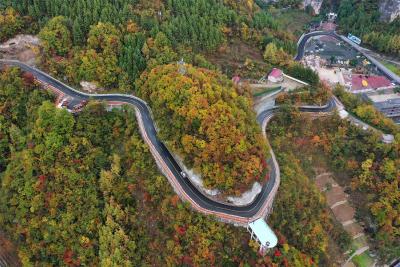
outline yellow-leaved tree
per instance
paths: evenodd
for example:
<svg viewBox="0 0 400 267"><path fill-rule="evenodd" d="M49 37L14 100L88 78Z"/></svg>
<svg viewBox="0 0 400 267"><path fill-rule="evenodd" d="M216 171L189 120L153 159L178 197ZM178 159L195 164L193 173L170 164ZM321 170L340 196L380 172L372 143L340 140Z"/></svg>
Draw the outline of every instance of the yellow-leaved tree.
<svg viewBox="0 0 400 267"><path fill-rule="evenodd" d="M256 122L255 114L252 110L250 98L239 94L226 77L217 72L193 67L189 65L185 66L185 74L180 74L178 65L172 64L157 67L143 74L137 85L140 96L147 100L151 105L157 125L160 129L160 137L174 153L180 156L188 167L193 169L203 177L205 187L216 188L228 194L238 194L248 189L256 181L260 181L265 179L267 151L265 141L261 133L261 128Z"/></svg>

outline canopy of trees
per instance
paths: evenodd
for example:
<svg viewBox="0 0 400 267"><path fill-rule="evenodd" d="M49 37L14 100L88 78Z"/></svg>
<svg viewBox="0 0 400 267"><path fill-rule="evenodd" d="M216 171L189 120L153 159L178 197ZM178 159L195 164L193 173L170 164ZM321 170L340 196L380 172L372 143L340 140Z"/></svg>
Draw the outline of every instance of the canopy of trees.
<svg viewBox="0 0 400 267"><path fill-rule="evenodd" d="M71 34L67 26L67 21L63 16L59 16L51 19L46 25L39 33L39 37L45 53L49 55L54 55L65 56L69 51L72 45L72 39Z"/></svg>
<svg viewBox="0 0 400 267"><path fill-rule="evenodd" d="M114 1L108 0L86 0L70 1L67 6L65 1L59 0L6 0L1 3L5 6L12 6L19 12L24 15L30 16L42 26L51 18L58 16L63 16L67 18L69 25L73 30L73 33L75 44L81 43L84 39L86 35L90 30L90 26L96 24L101 21L105 23L110 22L114 24L121 24L134 17L131 10L137 1L125 0Z"/></svg>
<svg viewBox="0 0 400 267"><path fill-rule="evenodd" d="M173 65L159 67L143 74L138 86L140 90L140 95L150 103L158 126L160 130L160 137L180 156L189 167L193 167L202 177L206 186L210 188L217 188L227 193L240 193L255 181L264 181L265 175L266 145L251 108L251 100L244 96L239 95L228 80L218 73L204 69L198 69L186 64L186 74L182 75L178 72L178 66Z"/></svg>
<svg viewBox="0 0 400 267"><path fill-rule="evenodd" d="M133 81L137 78L139 74L147 65L141 50L144 41L142 35L138 34L127 34L122 40L122 34L116 27L109 23L101 23L91 26L87 41L87 46L82 48L76 47L72 49L72 41L73 37L67 24L67 20L63 17L59 16L49 20L39 34L41 41L41 45L43 52L41 56L43 66L50 72L56 75L68 78L71 83L77 84L81 81L95 82L99 87L104 88L113 89L118 88L124 92L131 90Z"/></svg>
<svg viewBox="0 0 400 267"><path fill-rule="evenodd" d="M373 239L370 240L373 248L378 251L382 261L389 261L400 256L400 248L399 244L400 238L399 232L400 190L399 182L400 172L399 164L400 148L400 135L397 133L394 144L383 144L380 140L380 135L372 132L368 132L341 119L337 115L319 119L310 119L288 109L274 121L270 123L269 129L272 137L272 146L278 154L278 159L281 164L282 180L286 177L287 173L296 175L292 182L298 180L301 172L296 167L296 161L300 162L304 169L313 176L312 167L325 165L340 178L340 183L351 188L350 196L354 197L353 204L357 209L358 219L364 222ZM294 193L299 200L304 195L298 189L304 190L310 186L297 186L292 189L281 190L276 202L278 206L281 198L287 198ZM279 213L273 213L272 218L280 218L275 221L279 226L282 221L289 221L286 231L294 231L288 237L295 235L296 225L303 220L294 217L290 220L284 220ZM333 234L333 238L345 249L348 242L342 235ZM313 223L308 222L302 226L301 234L305 239L307 244L312 244L304 229ZM308 248L318 253L315 249L324 250L323 234L318 244ZM307 205L298 216L303 216L309 206ZM292 202L287 200L283 205L289 210L288 203ZM305 221L316 216L309 215ZM287 186L283 181L281 189ZM313 193L305 193L309 198ZM312 212L319 211L315 206ZM317 238L318 234L311 237ZM319 202L314 200L314 204ZM292 212L288 213L293 216Z"/></svg>
<svg viewBox="0 0 400 267"><path fill-rule="evenodd" d="M89 102L84 111L74 117L64 110L58 109L50 101L52 97L32 83L28 76L15 69L8 69L0 72L0 95L2 105L0 109L0 148L2 157L0 172L0 226L17 245L19 258L24 265L57 266L64 265L73 266L90 265L113 266L177 266L181 265L210 266L269 265L276 264L312 266L315 260L289 243L282 234L277 248L263 258L257 255L257 245L250 240L246 230L223 223L193 211L175 195L166 178L160 175L148 148L141 139L133 110L129 108L107 112L101 103Z"/></svg>
<svg viewBox="0 0 400 267"><path fill-rule="evenodd" d="M287 141L300 136L311 137L311 122L284 113L280 126L273 123L271 132L282 168L282 181L271 222L279 236L279 246L263 258L256 254L257 248L244 229L231 226L194 212L174 194L166 179L159 173L146 146L141 139L133 111L128 108L107 112L103 104L90 102L83 112L75 116L54 107L51 95L39 89L32 76L14 69L5 69L0 75L0 225L18 246L18 254L25 265L44 266L79 265L126 266L177 266L184 265L207 266L300 266L329 265L329 239L334 240L344 251L348 246L348 238L331 220L327 213L324 200L306 177L308 173L306 158L290 152L296 145ZM79 0L66 3L60 0L5 0L0 3L0 40L4 40L23 30L39 34L42 46L40 67L75 86L82 80L94 82L107 90L138 93L151 103L162 139L186 164L202 175L206 186L219 189L227 194L240 194L255 181L265 182L268 167L265 163L267 148L255 119L246 90L236 88L220 73L185 65L180 71L177 65L167 65L182 58L201 67L214 68L206 59L207 55L229 49L229 42L234 38L251 44L256 51L264 51L263 73L277 64L291 75L308 82L311 86L277 100L285 104L324 103L329 94L320 86L317 74L290 59L295 52L295 36L282 27L269 11L258 9L252 1L173 0L163 1L133 0ZM369 196L365 202L365 211L377 226L374 234L383 259L398 256L398 220L399 134L394 145L380 145L376 136L363 134L350 126L334 121L333 125L318 130L325 133L314 146L330 155L332 166L349 174L351 187ZM364 23L362 15L376 13L362 0L362 6L353 15L350 11L352 32L363 36L366 42L382 44L382 51L397 53L398 22L378 27ZM395 128L363 104L352 111L375 126L395 132ZM339 14L341 23L346 23L346 2L353 4L354 0L346 0ZM360 33L356 30L363 25L370 27ZM287 4L297 5L298 1L289 0ZM293 123L295 128L284 128Z"/></svg>
<svg viewBox="0 0 400 267"><path fill-rule="evenodd" d="M316 87L310 86L299 88L293 91L281 93L276 99L276 104L281 105L283 104L288 105L293 105L297 106L306 105L324 105L328 103L330 96L328 89L323 85L321 84Z"/></svg>
<svg viewBox="0 0 400 267"><path fill-rule="evenodd" d="M222 1L202 0L192 0L188 1L178 0L167 1L123 0L118 1L102 0L85 0L73 1L67 5L62 1L47 0L43 1L24 1L6 0L4 6L12 6L22 14L31 16L42 25L47 22L50 18L61 15L68 19L74 38L74 44L81 44L90 30L91 26L101 22L105 23L109 22L115 25L125 25L128 21L135 22L154 36L161 29L175 44L186 44L195 49L214 49L225 39L221 30L223 26L231 27L238 21L237 12L244 12L253 8L253 2L249 0L246 5L238 5L235 1L227 0L225 6Z"/></svg>
<svg viewBox="0 0 400 267"><path fill-rule="evenodd" d="M378 1L370 0L356 1L358 0L344 0L340 2L338 13L338 18L341 28L345 30L345 32L350 32L361 37L363 42L370 45L378 51L393 54L399 56L400 54L400 19L397 19L390 23L385 23L379 20L380 16L379 10Z"/></svg>
<svg viewBox="0 0 400 267"><path fill-rule="evenodd" d="M266 47L263 55L265 60L273 65L282 65L286 63L290 58L290 56L286 53L284 52L283 48L276 48L278 47L274 44L276 43L270 42Z"/></svg>
<svg viewBox="0 0 400 267"><path fill-rule="evenodd" d="M22 20L17 12L12 8L8 8L4 11L0 11L0 41L3 41L17 33L18 31L22 29L23 24L23 20Z"/></svg>
<svg viewBox="0 0 400 267"><path fill-rule="evenodd" d="M314 86L318 85L319 81L319 77L317 73L308 67L306 67L301 64L297 62L293 62L293 63L289 65L286 69L288 74L292 76L308 83Z"/></svg>
<svg viewBox="0 0 400 267"><path fill-rule="evenodd" d="M229 27L234 26L237 15L236 13L225 6L220 1L206 0L172 0L167 2L165 8L171 12L172 17L162 25L162 29L166 34L174 43L174 45L180 44L184 44L197 50L201 48L208 50L214 49L225 39L221 28L225 26Z"/></svg>
<svg viewBox="0 0 400 267"><path fill-rule="evenodd" d="M346 92L344 88L340 86L337 86L334 91L334 93L341 101L345 106L347 110L355 115L365 122L381 130L387 134L391 134L395 135L400 132L400 127L394 123L394 121L386 117L380 112L370 103L367 102L359 96Z"/></svg>

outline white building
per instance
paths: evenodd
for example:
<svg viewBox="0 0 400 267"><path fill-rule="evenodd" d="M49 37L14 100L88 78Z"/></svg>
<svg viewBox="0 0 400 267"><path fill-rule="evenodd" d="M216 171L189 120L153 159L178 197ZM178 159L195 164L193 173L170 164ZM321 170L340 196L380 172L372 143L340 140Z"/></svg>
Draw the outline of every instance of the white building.
<svg viewBox="0 0 400 267"><path fill-rule="evenodd" d="M263 218L260 218L248 224L247 228L248 230L251 234L251 239L253 239L257 241L260 245L260 252L264 252L268 249L272 248L276 246L278 242L278 239L272 230L267 224Z"/></svg>

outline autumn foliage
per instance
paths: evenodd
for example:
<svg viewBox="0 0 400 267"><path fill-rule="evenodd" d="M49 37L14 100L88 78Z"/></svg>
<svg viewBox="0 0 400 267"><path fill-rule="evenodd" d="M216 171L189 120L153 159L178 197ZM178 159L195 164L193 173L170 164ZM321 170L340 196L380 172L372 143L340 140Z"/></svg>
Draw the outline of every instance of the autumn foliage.
<svg viewBox="0 0 400 267"><path fill-rule="evenodd" d="M160 136L172 150L176 154L183 158L184 162L202 176L205 185L209 188L217 188L229 194L239 193L241 188L247 189L254 181L262 179L263 163L266 157L266 144L251 108L251 99L238 94L227 79L217 72L186 66L186 75L179 74L177 65L168 65L158 67L143 74L138 85L140 89L140 95L149 102L154 114L157 125L160 129Z"/></svg>
<svg viewBox="0 0 400 267"><path fill-rule="evenodd" d="M328 220L327 212L323 210L324 201L317 191L313 189L312 181L304 176L308 168L322 166L335 174L335 179L349 188L349 196L358 214L358 220L362 221L370 237L369 242L376 250L381 260L386 261L398 256L399 248L400 211L399 207L400 193L399 189L400 165L400 135L396 133L393 144L384 144L381 140L381 132L367 131L335 116L316 118L312 119L304 114L299 116L298 112L288 111L275 118L268 124L269 136L281 168L281 178L280 193L275 201L275 210L286 210L282 213L274 212L271 216L271 221L288 237L289 243L294 242L298 248L317 259L317 254L321 260L326 257L329 245L327 238L328 234L344 251L349 244L349 240L344 233ZM347 99L357 99L341 92L346 104L353 103ZM301 232L302 237L296 240L292 237ZM391 129L395 133L396 127Z"/></svg>
<svg viewBox="0 0 400 267"><path fill-rule="evenodd" d="M249 235L245 228L224 223L192 210L188 204L182 202L174 192L167 179L160 174L146 144L140 136L134 111L129 108L107 112L101 103L91 102L76 117L47 101L52 98L37 87L33 90L25 88L21 73L14 68L0 72L0 96L2 105L0 111L0 153L5 157L0 159L0 223L2 230L16 245L22 266L185 266L244 266L249 262L260 265L268 262L261 257L256 258L257 247L254 252L249 246ZM299 252L291 247L287 250L282 250L282 254L289 259L289 265L299 260ZM277 263L281 259L272 259ZM27 146L27 142L35 145Z"/></svg>

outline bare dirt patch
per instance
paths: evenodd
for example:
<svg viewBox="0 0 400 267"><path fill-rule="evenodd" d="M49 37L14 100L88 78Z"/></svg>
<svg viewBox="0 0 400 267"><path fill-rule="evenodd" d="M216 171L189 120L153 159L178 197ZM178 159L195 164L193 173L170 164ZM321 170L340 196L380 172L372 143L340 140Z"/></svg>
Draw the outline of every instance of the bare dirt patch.
<svg viewBox="0 0 400 267"><path fill-rule="evenodd" d="M356 210L350 204L350 196L345 193L343 187L338 184L334 178L333 174L329 172L324 172L324 169L320 168L315 171L320 174L315 177L315 183L318 189L325 194L328 206L330 207L337 221L341 223L345 223L344 228L352 237L354 237L362 233L363 233L363 229L358 222L356 222L355 214ZM351 224L350 221L355 221Z"/></svg>
<svg viewBox="0 0 400 267"><path fill-rule="evenodd" d="M321 173L323 174L319 174L315 179L315 183L317 187L320 191L325 191L329 185L332 185L333 181L331 177L331 173Z"/></svg>
<svg viewBox="0 0 400 267"><path fill-rule="evenodd" d="M352 207L348 205L341 205L334 208L333 209L333 213L334 213L337 220L343 223L344 222L349 221L354 219L355 211L356 210Z"/></svg>
<svg viewBox="0 0 400 267"><path fill-rule="evenodd" d="M341 201L347 201L346 196L342 188L340 187L333 187L327 194L326 196L328 205L331 207L336 203L340 202Z"/></svg>
<svg viewBox="0 0 400 267"><path fill-rule="evenodd" d="M29 65L35 65L36 61L37 53L39 45L39 38L35 36L31 35L20 34L9 40L1 44L0 45L0 58L7 59L13 59L21 61Z"/></svg>
<svg viewBox="0 0 400 267"><path fill-rule="evenodd" d="M80 82L81 88L82 90L89 93L95 93L100 91L104 91L106 89L98 87L98 85L97 84L93 82L82 81Z"/></svg>
<svg viewBox="0 0 400 267"><path fill-rule="evenodd" d="M351 224L344 226L345 231L349 233L351 236L355 236L361 233L363 233L363 229L359 224L355 223Z"/></svg>
<svg viewBox="0 0 400 267"><path fill-rule="evenodd" d="M4 266L13 266L17 267L22 266L17 255L17 250L16 248L11 241L7 239L5 235L0 230L0 266L2 261L7 265Z"/></svg>

